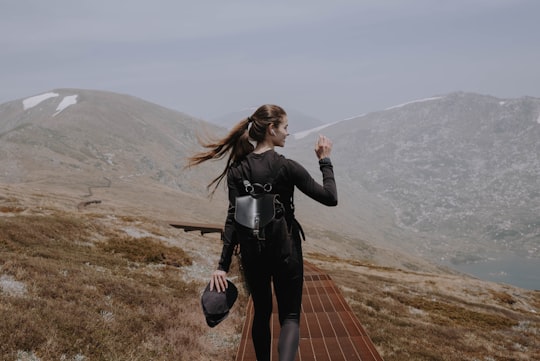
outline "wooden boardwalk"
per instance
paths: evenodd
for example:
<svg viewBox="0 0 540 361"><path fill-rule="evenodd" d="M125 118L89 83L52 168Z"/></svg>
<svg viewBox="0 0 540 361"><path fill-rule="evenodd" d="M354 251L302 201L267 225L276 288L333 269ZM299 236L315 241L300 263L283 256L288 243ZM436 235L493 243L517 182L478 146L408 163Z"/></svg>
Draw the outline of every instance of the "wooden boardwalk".
<svg viewBox="0 0 540 361"><path fill-rule="evenodd" d="M310 263L304 261L304 280L302 306L302 312L300 324L300 339L299 350L295 361L383 361L366 332L346 302L341 293L329 276ZM251 326L253 318L253 304L250 297L247 308L247 316L243 328L242 336L235 361L256 361L251 336ZM170 226L183 229L187 232L192 231L200 231L202 235L215 232L223 235L223 227L219 225L180 222L168 222ZM280 330L275 299L271 319L272 345L271 361L278 361L277 346Z"/></svg>
<svg viewBox="0 0 540 361"><path fill-rule="evenodd" d="M310 263L305 262L303 298L302 303L302 314L300 324L300 344L296 361L357 361L383 360L375 348L371 340L348 305L337 287L328 275ZM251 336L251 325L253 317L253 305L250 297L247 309L247 315L244 325L240 344L235 361L256 361ZM275 299L271 321L272 341L272 361L278 361L277 344L279 337L279 324L276 306Z"/></svg>

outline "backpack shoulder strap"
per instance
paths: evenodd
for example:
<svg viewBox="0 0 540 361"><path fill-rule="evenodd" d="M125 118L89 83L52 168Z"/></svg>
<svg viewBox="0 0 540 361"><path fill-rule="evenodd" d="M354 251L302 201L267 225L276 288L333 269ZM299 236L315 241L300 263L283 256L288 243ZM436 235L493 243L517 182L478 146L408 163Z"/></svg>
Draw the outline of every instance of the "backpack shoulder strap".
<svg viewBox="0 0 540 361"><path fill-rule="evenodd" d="M277 161L273 163L269 179L266 183L262 185L257 183L252 184L250 180L250 176L246 174L252 172L247 161L240 164L240 170L242 178L242 183L244 187L246 194L261 193L271 193L275 180L279 174L279 172L284 164L285 157L279 155ZM256 191L256 186L259 190L259 192Z"/></svg>

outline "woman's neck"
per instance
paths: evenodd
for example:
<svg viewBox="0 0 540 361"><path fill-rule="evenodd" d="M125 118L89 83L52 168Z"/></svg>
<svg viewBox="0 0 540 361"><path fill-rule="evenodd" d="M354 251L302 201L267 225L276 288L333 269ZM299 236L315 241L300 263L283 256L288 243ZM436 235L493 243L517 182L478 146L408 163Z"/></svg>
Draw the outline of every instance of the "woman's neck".
<svg viewBox="0 0 540 361"><path fill-rule="evenodd" d="M260 143L258 143L253 152L257 154L260 154L265 152L269 150L274 150L274 146L272 143L262 142Z"/></svg>

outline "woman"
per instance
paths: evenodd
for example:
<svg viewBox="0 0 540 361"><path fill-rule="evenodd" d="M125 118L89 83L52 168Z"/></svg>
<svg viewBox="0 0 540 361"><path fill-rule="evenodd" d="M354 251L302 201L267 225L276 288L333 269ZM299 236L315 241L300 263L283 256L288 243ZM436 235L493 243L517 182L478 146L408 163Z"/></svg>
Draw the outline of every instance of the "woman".
<svg viewBox="0 0 540 361"><path fill-rule="evenodd" d="M313 199L328 206L337 206L337 192L330 158L332 143L327 137L319 136L315 148L323 178L323 185L318 184L301 165L280 155L274 151L275 146L284 147L287 135L288 121L286 113L281 107L274 105L262 105L250 116L236 125L225 138L215 143L202 145L209 151L198 153L189 159L189 166L196 165L208 160L221 158L229 153L225 170L208 185L217 187L226 175L229 195L229 207L224 232L222 253L217 270L213 272L210 282L211 289L216 288L218 292L224 291L227 286L226 276L230 265L234 247L240 243L241 259L247 285L253 299L254 313L252 335L257 361L270 361L271 338L269 322L272 310L271 281L274 286L278 306L281 329L278 345L279 360L294 360L299 344L299 325L303 280L303 264L301 244L303 232L294 216L293 193L295 187ZM267 230L264 241L254 236L235 222L235 197L246 194L244 181L247 177L252 184L271 185L265 189L278 196L283 208L282 222L286 222L285 232L279 232L280 220ZM250 140L256 142L254 147Z"/></svg>

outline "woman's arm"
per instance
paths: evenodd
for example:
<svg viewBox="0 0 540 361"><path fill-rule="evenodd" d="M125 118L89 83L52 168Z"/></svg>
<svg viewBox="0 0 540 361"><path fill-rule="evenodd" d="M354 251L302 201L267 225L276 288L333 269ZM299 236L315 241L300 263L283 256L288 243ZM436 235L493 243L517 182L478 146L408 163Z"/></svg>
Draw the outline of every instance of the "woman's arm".
<svg viewBox="0 0 540 361"><path fill-rule="evenodd" d="M212 290L215 286L218 292L224 291L227 286L226 276L231 264L233 252L237 242L234 224L235 200L237 193L236 186L232 180L230 174L227 178L229 193L229 206L225 223L223 237L223 245L221 254L217 269L213 273L210 282L210 289Z"/></svg>
<svg viewBox="0 0 540 361"><path fill-rule="evenodd" d="M233 252L235 247L237 243L235 232L234 220L235 206L235 200L238 193L236 187L236 185L232 177L229 172L227 179L228 190L229 196L229 205L226 219L224 228L222 253L220 259L218 266L218 269L228 272L230 265Z"/></svg>
<svg viewBox="0 0 540 361"><path fill-rule="evenodd" d="M329 157L332 149L332 142L327 138L320 135L315 145L315 152L318 159L323 178L323 182L322 186L314 180L304 167L293 161L291 161L291 172L294 182L298 189L313 199L327 206L336 206L338 201L337 190L336 184L333 171L333 167Z"/></svg>
<svg viewBox="0 0 540 361"><path fill-rule="evenodd" d="M291 161L291 171L296 187L302 192L311 198L327 206L337 206L338 200L337 189L334 176L332 163L329 158L325 158L319 162L320 169L323 177L323 184L321 185L314 180L304 167L297 163L298 162Z"/></svg>

